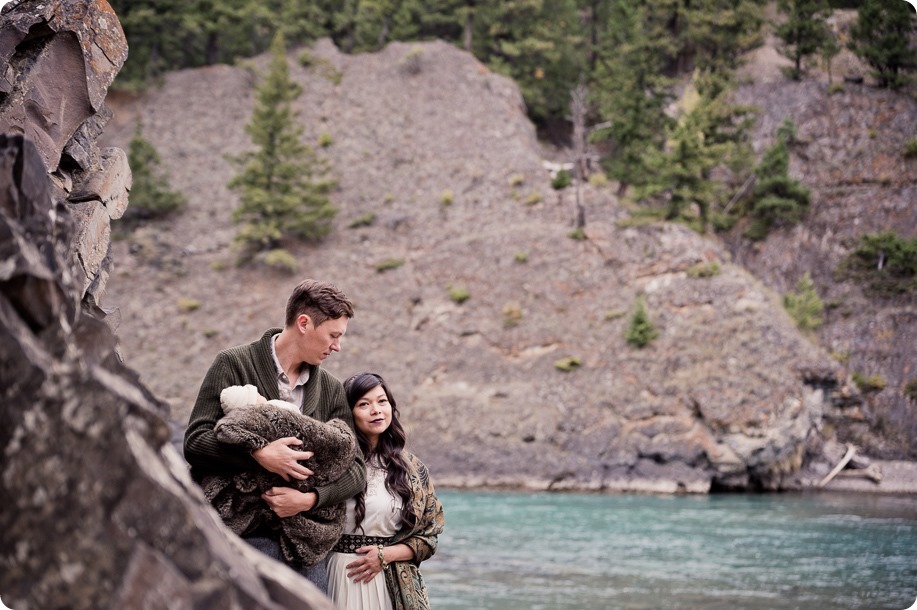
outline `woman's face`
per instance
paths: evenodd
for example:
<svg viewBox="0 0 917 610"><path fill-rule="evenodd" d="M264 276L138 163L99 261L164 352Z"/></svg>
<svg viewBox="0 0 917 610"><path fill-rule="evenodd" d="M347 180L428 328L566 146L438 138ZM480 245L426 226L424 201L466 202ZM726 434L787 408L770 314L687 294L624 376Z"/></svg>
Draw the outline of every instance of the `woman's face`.
<svg viewBox="0 0 917 610"><path fill-rule="evenodd" d="M371 447L374 447L379 436L390 426L392 418L392 409L386 393L382 385L378 385L369 391L356 402L353 409L354 422L357 429L369 442Z"/></svg>

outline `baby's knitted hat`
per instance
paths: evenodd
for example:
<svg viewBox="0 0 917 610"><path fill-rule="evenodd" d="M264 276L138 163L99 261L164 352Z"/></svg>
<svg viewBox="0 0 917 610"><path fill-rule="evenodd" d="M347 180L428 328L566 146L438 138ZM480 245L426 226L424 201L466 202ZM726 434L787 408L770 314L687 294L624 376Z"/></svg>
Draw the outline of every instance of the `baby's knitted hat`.
<svg viewBox="0 0 917 610"><path fill-rule="evenodd" d="M230 386L221 391L220 400L224 413L228 414L231 410L242 407L253 405L257 403L259 394L257 388L253 385L246 385L242 386Z"/></svg>

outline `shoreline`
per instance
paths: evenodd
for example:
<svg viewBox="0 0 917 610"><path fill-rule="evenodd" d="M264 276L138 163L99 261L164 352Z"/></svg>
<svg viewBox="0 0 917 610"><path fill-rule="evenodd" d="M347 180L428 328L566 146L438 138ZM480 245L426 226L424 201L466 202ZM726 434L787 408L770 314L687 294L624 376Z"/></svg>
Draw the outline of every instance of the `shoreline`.
<svg viewBox="0 0 917 610"><path fill-rule="evenodd" d="M728 493L775 493L798 492L864 493L879 495L917 495L917 462L890 460L872 460L882 474L882 481L876 482L864 476L837 476L821 488L818 484L824 476L809 469L804 469L790 477L779 488L772 490L743 489L713 490L711 481L698 478L691 481L669 479L628 478L599 481L552 480L518 476L489 477L484 475L463 476L433 475L435 487L444 489L486 491L545 492L599 493L614 494L697 495ZM854 469L844 473L857 473Z"/></svg>

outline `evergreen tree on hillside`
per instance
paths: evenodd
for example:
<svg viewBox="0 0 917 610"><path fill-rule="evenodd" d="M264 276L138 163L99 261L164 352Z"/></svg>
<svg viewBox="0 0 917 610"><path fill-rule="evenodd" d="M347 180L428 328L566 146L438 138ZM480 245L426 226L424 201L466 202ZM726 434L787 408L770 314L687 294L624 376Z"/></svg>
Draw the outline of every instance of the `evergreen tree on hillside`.
<svg viewBox="0 0 917 610"><path fill-rule="evenodd" d="M716 168L728 168L738 175L746 169L751 152L747 134L752 121L752 108L732 104L729 99L732 82L727 74L697 71L692 83L694 95L686 94L682 100L682 116L670 130L665 151L650 151L646 161L651 170L647 186L637 191L641 197L652 197L664 194L668 200L666 220L687 220L701 230L706 229L711 210L724 196L726 184L712 176ZM692 206L697 207L697 218L693 216Z"/></svg>
<svg viewBox="0 0 917 610"><path fill-rule="evenodd" d="M772 227L793 224L802 220L808 210L810 194L807 188L789 176L789 144L795 139L795 127L791 119L786 119L777 132L775 144L766 151L761 161L755 170L757 180L750 212L753 220L745 234L752 239L763 239Z"/></svg>
<svg viewBox="0 0 917 610"><path fill-rule="evenodd" d="M472 52L474 18L479 5L483 4L483 0L405 0L401 15L392 33L392 40L428 40L441 39L458 45L467 51Z"/></svg>
<svg viewBox="0 0 917 610"><path fill-rule="evenodd" d="M183 0L160 0L154 3L133 3L128 0L112 0L111 4L117 15L130 45L130 53L118 77L118 82L121 86L140 87L171 69L185 65L196 46L193 41L195 27L194 20L190 18L188 6Z"/></svg>
<svg viewBox="0 0 917 610"><path fill-rule="evenodd" d="M652 9L664 23L674 51L666 68L669 72L685 73L696 67L705 70L733 69L737 66L739 55L750 48L760 40L760 29L763 22L762 0L655 0L652 4Z"/></svg>
<svg viewBox="0 0 917 610"><path fill-rule="evenodd" d="M424 8L419 0L359 0L355 7L353 26L354 51L371 51L380 49L391 40L410 40L420 37L420 20Z"/></svg>
<svg viewBox="0 0 917 610"><path fill-rule="evenodd" d="M324 178L328 168L311 148L301 142L302 128L295 121L291 103L301 94L300 87L290 80L283 36L278 32L271 46L272 57L268 71L258 88L256 103L251 122L245 127L258 150L240 155L233 160L242 168L229 184L230 188L240 194L241 204L234 212L233 220L244 225L236 236L248 254L277 247L282 237L289 236L310 240L319 240L327 234L336 211L327 196L332 184Z"/></svg>
<svg viewBox="0 0 917 610"><path fill-rule="evenodd" d="M695 0L684 3L688 26L685 36L687 46L682 52L693 56L695 67L703 71L711 72L732 71L738 67L740 55L762 41L761 29L763 21L763 0Z"/></svg>
<svg viewBox="0 0 917 610"><path fill-rule="evenodd" d="M142 127L138 122L128 150L128 159L133 178L128 207L125 213L125 220L162 218L183 208L186 204L186 198L182 193L170 190L168 177L162 167L160 157L152 143L143 136Z"/></svg>
<svg viewBox="0 0 917 610"><path fill-rule="evenodd" d="M553 116L563 116L567 110L571 92L584 68L579 19L575 0L489 0L478 3L475 11L473 52L475 56L494 70L513 78L520 88L530 116L537 120Z"/></svg>
<svg viewBox="0 0 917 610"><path fill-rule="evenodd" d="M280 2L278 18L280 30L285 40L289 42L291 47L295 44L303 44L312 42L322 37L330 36L332 31L333 16L339 5L339 0L310 0L306 2L299 0L274 0Z"/></svg>
<svg viewBox="0 0 917 610"><path fill-rule="evenodd" d="M665 140L666 126L672 121L665 113L665 108L671 98L672 80L663 74L663 68L674 49L671 38L666 34L666 24L658 19L654 9L641 0L623 0L609 8L607 28L599 38L601 46L597 51L596 66L591 87L594 94L600 127L593 132L593 141L610 143L611 152L603 161L608 174L620 182L619 193L623 195L630 184L643 184L651 172L646 162L648 152L661 148Z"/></svg>
<svg viewBox="0 0 917 610"><path fill-rule="evenodd" d="M858 11L858 19L851 31L850 48L873 68L880 86L898 88L907 82L906 72L917 68L917 50L912 43L915 27L917 27L917 14L911 5L905 2L889 2L885 0L864 0Z"/></svg>
<svg viewBox="0 0 917 610"><path fill-rule="evenodd" d="M831 12L826 0L778 0L778 9L787 19L777 27L776 34L783 42L780 52L793 62L793 66L789 71L789 76L798 81L803 75L803 62L806 58L819 53L833 35L826 21Z"/></svg>

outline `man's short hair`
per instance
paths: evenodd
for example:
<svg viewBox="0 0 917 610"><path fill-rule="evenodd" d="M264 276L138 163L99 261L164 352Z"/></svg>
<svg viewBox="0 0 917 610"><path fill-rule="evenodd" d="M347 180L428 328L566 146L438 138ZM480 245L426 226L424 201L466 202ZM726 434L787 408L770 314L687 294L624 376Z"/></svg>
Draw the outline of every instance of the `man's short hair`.
<svg viewBox="0 0 917 610"><path fill-rule="evenodd" d="M289 327L294 325L299 315L304 314L309 315L313 323L317 327L327 320L343 317L352 318L354 314L353 305L343 292L333 285L315 280L307 279L300 283L293 291L287 303L285 324Z"/></svg>

